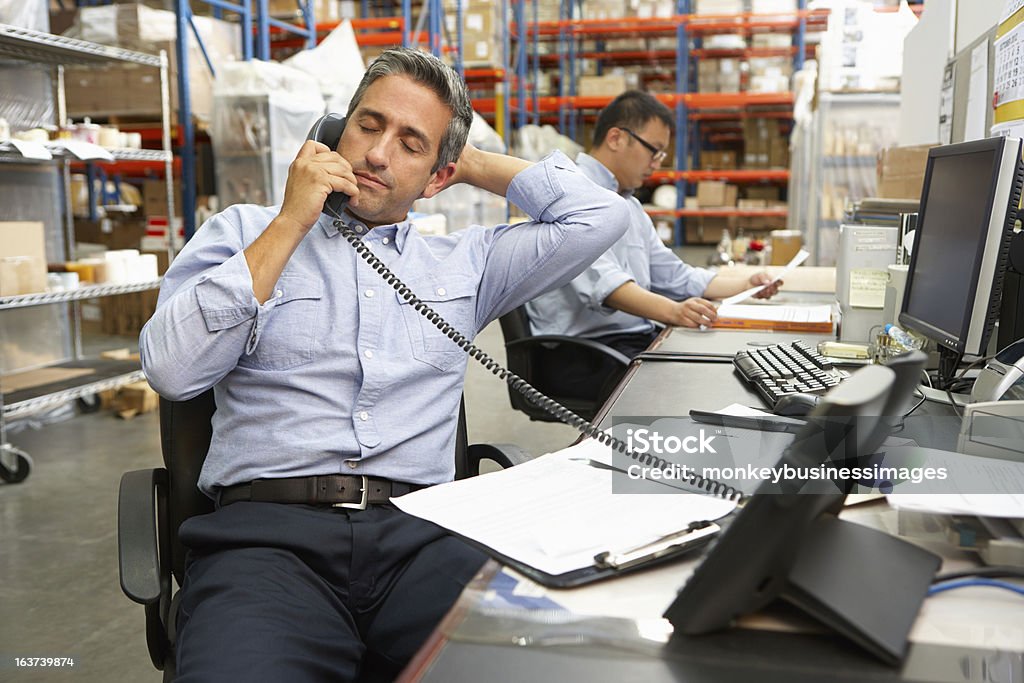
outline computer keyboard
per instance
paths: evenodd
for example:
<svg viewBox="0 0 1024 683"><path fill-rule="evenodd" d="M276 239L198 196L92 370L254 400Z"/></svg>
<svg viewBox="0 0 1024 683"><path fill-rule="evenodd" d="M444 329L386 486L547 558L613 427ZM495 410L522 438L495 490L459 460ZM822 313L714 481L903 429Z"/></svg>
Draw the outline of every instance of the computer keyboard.
<svg viewBox="0 0 1024 683"><path fill-rule="evenodd" d="M740 351L734 356L734 366L743 379L754 387L768 406L772 409L782 396L796 393L823 394L851 375L847 371L835 368L831 361L820 355L815 348L801 341L796 342Z"/></svg>

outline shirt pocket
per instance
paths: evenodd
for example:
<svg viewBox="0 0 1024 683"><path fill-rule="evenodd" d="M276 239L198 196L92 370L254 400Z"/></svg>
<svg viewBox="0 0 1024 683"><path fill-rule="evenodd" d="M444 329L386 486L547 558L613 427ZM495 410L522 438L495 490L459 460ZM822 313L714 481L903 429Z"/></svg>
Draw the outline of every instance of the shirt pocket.
<svg viewBox="0 0 1024 683"><path fill-rule="evenodd" d="M443 320L471 340L475 334L475 316L477 285L475 280L450 276L430 275L408 283L409 288L423 303L439 315ZM409 336L413 357L442 371L451 368L467 354L456 343L400 296L396 294Z"/></svg>
<svg viewBox="0 0 1024 683"><path fill-rule="evenodd" d="M278 299L273 309L268 311L256 347L251 354L243 355L239 362L240 366L262 370L275 371L285 370L311 363L315 357L316 326L322 295L322 285L320 281L297 275L283 274L279 279L273 295Z"/></svg>

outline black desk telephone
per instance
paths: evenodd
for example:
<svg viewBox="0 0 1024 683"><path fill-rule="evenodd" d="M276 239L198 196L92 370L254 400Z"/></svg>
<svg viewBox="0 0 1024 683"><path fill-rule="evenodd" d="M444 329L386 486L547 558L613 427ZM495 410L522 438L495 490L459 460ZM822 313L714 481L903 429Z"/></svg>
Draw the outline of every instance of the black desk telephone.
<svg viewBox="0 0 1024 683"><path fill-rule="evenodd" d="M651 454L637 454L631 451L625 443L596 427L560 404L541 393L524 380L503 367L481 350L422 301L364 244L359 236L342 226L341 234L364 260L409 304L469 355L532 402L563 422L603 444L611 447L646 465L668 470L673 468L672 464ZM346 122L345 118L337 114L328 114L316 121L306 138L321 142L333 150L337 149ZM709 494L738 501L743 498L742 492L728 485L690 473L688 483ZM323 212L338 219L349 199L343 192L331 192L324 205Z"/></svg>

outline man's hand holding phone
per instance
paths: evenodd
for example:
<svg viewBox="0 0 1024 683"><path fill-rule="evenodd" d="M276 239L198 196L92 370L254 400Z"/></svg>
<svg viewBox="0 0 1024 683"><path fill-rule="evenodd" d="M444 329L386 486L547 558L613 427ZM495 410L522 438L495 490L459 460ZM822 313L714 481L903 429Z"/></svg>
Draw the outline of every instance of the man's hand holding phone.
<svg viewBox="0 0 1024 683"><path fill-rule="evenodd" d="M352 206L358 206L359 189L351 166L347 160L323 143L307 139L290 166L281 210L277 218L294 225L305 235L320 217L328 195L333 192L341 192L349 196Z"/></svg>

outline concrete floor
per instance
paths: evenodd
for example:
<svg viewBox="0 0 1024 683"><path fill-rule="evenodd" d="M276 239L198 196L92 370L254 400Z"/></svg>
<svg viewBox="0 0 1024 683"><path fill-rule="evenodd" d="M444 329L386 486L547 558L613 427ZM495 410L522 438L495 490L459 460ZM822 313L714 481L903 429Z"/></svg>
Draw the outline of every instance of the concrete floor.
<svg viewBox="0 0 1024 683"><path fill-rule="evenodd" d="M34 468L24 483L0 486L0 681L73 681L77 683L125 681L160 681L162 676L150 664L145 643L143 609L123 596L119 587L116 536L116 504L119 480L124 471L160 466L158 418L154 412L126 422L109 413L96 413L12 435L9 440L34 458ZM575 438L575 431L565 425L533 422L510 408L505 385L471 360L466 386L468 421L471 442L514 442L535 455L569 445ZM74 668L54 669L16 668L14 657L71 657ZM476 339L479 346L503 363L505 358L500 330L495 322Z"/></svg>

